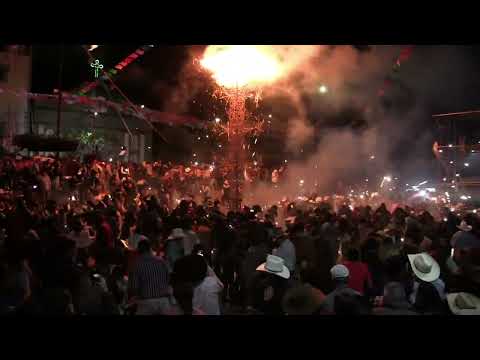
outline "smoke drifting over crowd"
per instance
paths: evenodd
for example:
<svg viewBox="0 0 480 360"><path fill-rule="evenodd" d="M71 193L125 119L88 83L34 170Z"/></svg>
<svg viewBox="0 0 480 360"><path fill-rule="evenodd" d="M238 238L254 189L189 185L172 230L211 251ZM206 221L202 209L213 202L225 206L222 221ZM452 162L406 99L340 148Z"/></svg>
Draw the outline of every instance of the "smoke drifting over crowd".
<svg viewBox="0 0 480 360"><path fill-rule="evenodd" d="M364 180L366 176L387 172L401 172L407 177L423 177L435 168L430 149L434 139L432 132L433 125L429 120L432 113L432 104L440 102L451 111L456 110L455 99L462 95L462 87L469 75L471 65L464 52L441 46L416 47L411 61L400 67L398 80L394 81L383 98L377 93L391 71L396 57L401 50L402 46L373 46L367 51L360 51L351 46L310 46L300 45L288 46L280 45L275 46L261 46L261 51L274 57L279 63L278 73L261 86L257 84L265 103L280 96L292 110L274 117L271 122L272 129L279 127L287 130L286 135L277 139L292 156L302 160L288 162L288 178L277 193L294 195L299 193L299 179L305 179L304 188L318 184L318 191L334 189L338 182L353 183ZM165 103L166 110L182 111L193 98L206 89L207 75L199 70L199 63L205 50L197 47L190 50L189 59L178 77L178 86ZM257 197L267 194L267 190L262 188L255 191ZM279 104L272 101L271 107L273 114ZM373 153L374 161L369 158Z"/></svg>

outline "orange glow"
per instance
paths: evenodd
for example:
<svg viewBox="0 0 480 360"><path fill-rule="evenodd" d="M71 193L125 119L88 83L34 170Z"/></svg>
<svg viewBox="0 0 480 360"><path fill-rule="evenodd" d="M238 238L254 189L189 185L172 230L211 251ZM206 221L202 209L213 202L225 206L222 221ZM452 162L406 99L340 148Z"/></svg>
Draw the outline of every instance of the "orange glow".
<svg viewBox="0 0 480 360"><path fill-rule="evenodd" d="M258 45L212 45L208 46L200 63L202 67L212 72L213 77L218 84L226 88L244 87L249 85L252 86L271 83L278 79L282 73L281 65L271 47Z"/></svg>

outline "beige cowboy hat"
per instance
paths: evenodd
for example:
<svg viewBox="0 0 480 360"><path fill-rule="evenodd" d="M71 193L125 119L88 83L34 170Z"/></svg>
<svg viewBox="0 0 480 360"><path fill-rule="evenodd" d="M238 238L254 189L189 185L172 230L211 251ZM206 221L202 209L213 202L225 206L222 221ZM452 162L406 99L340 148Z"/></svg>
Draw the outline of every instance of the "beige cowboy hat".
<svg viewBox="0 0 480 360"><path fill-rule="evenodd" d="M440 269L439 265L432 256L426 253L416 254L408 255L409 262L415 275L421 280L427 282L432 282L438 279L440 275Z"/></svg>
<svg viewBox="0 0 480 360"><path fill-rule="evenodd" d="M262 271L270 273L281 277L285 279L289 279L290 273L289 269L284 265L284 260L278 256L272 255L268 255L265 263L264 263L257 267L256 271Z"/></svg>
<svg viewBox="0 0 480 360"><path fill-rule="evenodd" d="M447 299L448 305L452 313L456 315L480 315L480 299L476 296L469 293L461 292L459 293L455 293L447 294Z"/></svg>
<svg viewBox="0 0 480 360"><path fill-rule="evenodd" d="M464 231L468 232L472 230L472 226L468 225L466 221L465 220L461 221L460 225L456 227L462 231Z"/></svg>

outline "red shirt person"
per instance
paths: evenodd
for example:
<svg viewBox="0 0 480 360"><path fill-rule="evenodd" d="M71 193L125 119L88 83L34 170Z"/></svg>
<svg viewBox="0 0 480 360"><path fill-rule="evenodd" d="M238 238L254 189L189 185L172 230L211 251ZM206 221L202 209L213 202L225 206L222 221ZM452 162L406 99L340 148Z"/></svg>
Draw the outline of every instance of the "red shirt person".
<svg viewBox="0 0 480 360"><path fill-rule="evenodd" d="M341 263L348 268L350 275L349 274L348 286L353 289L357 291L363 295L367 287L372 287L372 280L370 272L367 265L359 260L359 252L356 248L352 248L347 251L346 259Z"/></svg>

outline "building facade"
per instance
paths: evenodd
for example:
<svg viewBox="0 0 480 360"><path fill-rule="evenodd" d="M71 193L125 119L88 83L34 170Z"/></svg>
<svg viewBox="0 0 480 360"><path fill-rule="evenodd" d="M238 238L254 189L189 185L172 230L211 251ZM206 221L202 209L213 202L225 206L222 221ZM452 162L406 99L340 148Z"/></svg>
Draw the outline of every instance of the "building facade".
<svg viewBox="0 0 480 360"><path fill-rule="evenodd" d="M4 46L0 45L0 145L9 151L20 150L13 147L13 138L17 135L30 133L38 135L51 136L56 135L58 111L56 96L49 99L44 99L49 95L38 97L30 93L31 85L31 50L29 46L8 45ZM86 106L62 103L60 115L60 136L76 138L82 132L95 132L96 136L102 139L101 155L105 157L114 157L124 145L128 150L125 160L138 162L151 160L151 143L152 131L143 120L130 116L123 116L124 123L117 112L111 109L93 108Z"/></svg>
<svg viewBox="0 0 480 360"><path fill-rule="evenodd" d="M92 108L84 105L63 103L61 107L60 120L60 137L65 138L78 138L80 134L93 133L97 139L101 139L102 144L99 148L99 153L103 159L117 158L123 146L129 150L122 159L126 161L139 162L152 160L152 131L146 122L136 117L125 114L119 115L115 110L96 107ZM31 99L28 116L29 122L28 126L35 135L52 136L56 134L58 110L56 100L50 101L42 101Z"/></svg>
<svg viewBox="0 0 480 360"><path fill-rule="evenodd" d="M30 89L31 85L31 58L30 47L26 46L0 46L0 144L5 148L10 150L12 147L12 140L14 135L29 132L27 127L29 106L27 93Z"/></svg>

